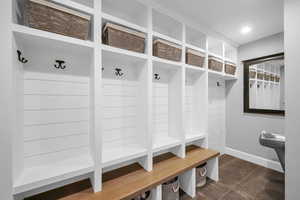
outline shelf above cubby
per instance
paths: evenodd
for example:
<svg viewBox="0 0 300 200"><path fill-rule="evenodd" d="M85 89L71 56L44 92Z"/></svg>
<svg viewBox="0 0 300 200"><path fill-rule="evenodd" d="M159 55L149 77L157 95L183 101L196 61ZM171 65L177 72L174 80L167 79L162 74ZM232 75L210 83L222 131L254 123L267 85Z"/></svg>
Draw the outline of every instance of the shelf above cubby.
<svg viewBox="0 0 300 200"><path fill-rule="evenodd" d="M94 164L91 156L87 155L85 156L79 156L72 158L62 160L58 162L53 162L46 165L42 165L34 167L24 169L20 177L14 184L14 194L16 194L28 191L34 189L57 182L92 172L94 169Z"/></svg>
<svg viewBox="0 0 300 200"><path fill-rule="evenodd" d="M115 148L107 149L103 149L102 154L102 166L103 168L111 166L118 164L134 159L142 157L147 155L147 150L148 149L137 146L131 145L133 146L126 145L128 146L113 147Z"/></svg>
<svg viewBox="0 0 300 200"><path fill-rule="evenodd" d="M211 77L219 78L223 78L224 74L223 72L214 71L209 69L208 70L208 75Z"/></svg>
<svg viewBox="0 0 300 200"><path fill-rule="evenodd" d="M196 46L186 43L185 46L187 48L202 52L202 53L206 53L206 50L202 48L200 48Z"/></svg>
<svg viewBox="0 0 300 200"><path fill-rule="evenodd" d="M237 76L235 75L227 74L225 73L223 77L224 80L237 80Z"/></svg>
<svg viewBox="0 0 300 200"><path fill-rule="evenodd" d="M145 54L139 53L133 51L129 51L127 50L114 47L108 45L102 44L102 49L105 53L105 55L110 56L108 55L112 56L121 55L125 57L128 57L128 59L133 59L134 62L134 59L143 60L145 60L149 57ZM112 57L112 59L116 59L114 58Z"/></svg>
<svg viewBox="0 0 300 200"><path fill-rule="evenodd" d="M218 58L222 60L225 60L222 58L224 57L220 55L212 52L208 52L208 55L211 56Z"/></svg>
<svg viewBox="0 0 300 200"><path fill-rule="evenodd" d="M93 5L92 0L85 1L75 0L51 0L54 2L65 6L76 10L79 11L81 11L91 15L94 15L95 11L93 8Z"/></svg>
<svg viewBox="0 0 300 200"><path fill-rule="evenodd" d="M207 134L195 131L190 131L186 133L185 136L185 142L188 143L203 139L205 139Z"/></svg>
<svg viewBox="0 0 300 200"><path fill-rule="evenodd" d="M21 25L15 24L13 24L13 32L17 35L18 35L21 40L28 40L29 43L33 44L40 43L44 43L48 45L46 46L61 46L72 45L74 48L74 45L78 47L89 48L94 48L94 43L90 41L87 41L74 38L57 34L35 29Z"/></svg>
<svg viewBox="0 0 300 200"><path fill-rule="evenodd" d="M102 11L102 22L103 24L107 22L112 22L129 28L134 29L141 32L146 33L147 33L147 28L145 28L142 26L140 26L138 25L125 20L111 15L106 13L103 13Z"/></svg>
<svg viewBox="0 0 300 200"><path fill-rule="evenodd" d="M177 146L181 144L181 141L175 138L167 136L160 136L162 137L153 140L153 152L157 152L172 148Z"/></svg>
<svg viewBox="0 0 300 200"><path fill-rule="evenodd" d="M121 24L126 26L126 24L132 25L134 24L141 27L147 28L148 24L147 25L148 20L147 19L148 15L147 11L147 7L143 4L136 0L127 1L119 0L102 0L102 13L106 13L106 16L114 16L113 19L122 19L122 22L127 22L129 22L125 24L121 23Z"/></svg>
<svg viewBox="0 0 300 200"><path fill-rule="evenodd" d="M206 72L206 69L202 67L195 66L187 64L185 64L185 67L187 71L200 72Z"/></svg>
<svg viewBox="0 0 300 200"><path fill-rule="evenodd" d="M153 32L153 37L156 39L160 39L158 38L174 43L180 45L182 45L182 41L181 41L177 39L175 39L166 35L156 32Z"/></svg>
<svg viewBox="0 0 300 200"><path fill-rule="evenodd" d="M182 66L182 63L180 62L173 61L165 59L160 58L158 57L152 56L152 59L153 63L159 66L166 67L177 67L177 68Z"/></svg>
<svg viewBox="0 0 300 200"><path fill-rule="evenodd" d="M170 38L173 38L178 41L182 41L182 36L183 24L175 19L156 10L153 10L152 14L153 20L153 31L160 34L165 35Z"/></svg>
<svg viewBox="0 0 300 200"><path fill-rule="evenodd" d="M223 59L224 46L222 41L218 39L210 37L208 37L208 50L209 54L219 58Z"/></svg>
<svg viewBox="0 0 300 200"><path fill-rule="evenodd" d="M206 35L203 33L191 27L187 26L186 27L186 43L191 45L186 45L188 46L192 46L188 48L193 48L195 50L202 49L202 50L206 49ZM201 51L204 52L206 51Z"/></svg>

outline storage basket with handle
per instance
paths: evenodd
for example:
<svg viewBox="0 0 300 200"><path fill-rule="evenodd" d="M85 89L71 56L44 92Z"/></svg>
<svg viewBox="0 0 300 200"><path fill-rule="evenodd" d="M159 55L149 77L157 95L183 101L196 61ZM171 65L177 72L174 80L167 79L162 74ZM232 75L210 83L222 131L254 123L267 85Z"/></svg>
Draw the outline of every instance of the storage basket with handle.
<svg viewBox="0 0 300 200"><path fill-rule="evenodd" d="M258 71L260 72L257 72L257 79L263 80L264 78L264 73L262 71Z"/></svg>
<svg viewBox="0 0 300 200"><path fill-rule="evenodd" d="M38 29L63 35L85 40L87 40L89 33L91 16L82 13L48 1L44 0L25 0L24 11L23 15L24 21L24 25L28 26L32 28Z"/></svg>
<svg viewBox="0 0 300 200"><path fill-rule="evenodd" d="M235 75L236 71L236 65L233 63L229 62L225 62L225 72L226 74Z"/></svg>
<svg viewBox="0 0 300 200"><path fill-rule="evenodd" d="M186 64L197 66L199 67L203 67L204 62L205 58L205 54L199 51L198 51L191 49L187 49L186 56Z"/></svg>
<svg viewBox="0 0 300 200"><path fill-rule="evenodd" d="M249 76L251 79L255 79L256 77L256 70L254 69L250 69L249 72Z"/></svg>
<svg viewBox="0 0 300 200"><path fill-rule="evenodd" d="M205 186L206 183L207 169L206 167L207 163L205 163L201 165L196 168L196 187L201 187Z"/></svg>
<svg viewBox="0 0 300 200"><path fill-rule="evenodd" d="M269 81L270 79L270 74L266 72L264 74L264 80Z"/></svg>
<svg viewBox="0 0 300 200"><path fill-rule="evenodd" d="M179 182L178 177L175 178L167 182L162 184L162 200L179 200Z"/></svg>
<svg viewBox="0 0 300 200"><path fill-rule="evenodd" d="M223 70L223 62L222 60L218 58L213 56L209 56L208 59L208 69L215 71L222 72Z"/></svg>
<svg viewBox="0 0 300 200"><path fill-rule="evenodd" d="M270 81L274 82L275 81L275 77L274 74L271 74L270 77Z"/></svg>
<svg viewBox="0 0 300 200"><path fill-rule="evenodd" d="M146 34L141 32L130 29L126 27L111 23L106 23L104 27L103 28L103 43L111 46L128 50L133 51L140 53L144 53L145 49L145 42Z"/></svg>
<svg viewBox="0 0 300 200"><path fill-rule="evenodd" d="M161 39L155 39L153 43L153 55L157 57L170 60L179 62L180 60L181 62L181 52L182 54L181 46L178 45Z"/></svg>

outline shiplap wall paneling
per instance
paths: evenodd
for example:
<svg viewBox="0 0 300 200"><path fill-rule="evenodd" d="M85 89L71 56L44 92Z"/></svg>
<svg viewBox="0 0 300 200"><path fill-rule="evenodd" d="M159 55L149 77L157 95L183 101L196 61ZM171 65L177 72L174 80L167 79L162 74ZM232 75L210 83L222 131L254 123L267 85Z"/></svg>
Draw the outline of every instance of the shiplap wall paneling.
<svg viewBox="0 0 300 200"><path fill-rule="evenodd" d="M102 61L103 71L102 75L103 89L103 125L102 158L103 167L108 167L115 164L124 162L131 159L147 156L147 136L146 115L147 89L145 88L147 83L147 60L136 58L107 51L102 51Z"/></svg>

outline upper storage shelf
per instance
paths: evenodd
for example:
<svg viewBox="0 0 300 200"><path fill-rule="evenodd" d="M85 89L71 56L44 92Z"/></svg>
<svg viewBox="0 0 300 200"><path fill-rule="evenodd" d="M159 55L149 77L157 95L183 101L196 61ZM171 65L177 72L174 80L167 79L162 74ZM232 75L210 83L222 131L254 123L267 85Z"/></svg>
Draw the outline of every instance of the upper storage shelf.
<svg viewBox="0 0 300 200"><path fill-rule="evenodd" d="M180 43L182 42L182 36L183 24L180 22L170 17L155 10L154 9L152 13L153 17L153 27L154 35L158 35L158 37L171 41L171 42ZM164 37L161 35L164 35L168 37ZM171 40L174 39L178 41Z"/></svg>
<svg viewBox="0 0 300 200"><path fill-rule="evenodd" d="M224 46L225 50L224 48L225 52L225 61L228 61L236 64L237 62L237 49L234 47L226 43L225 44Z"/></svg>
<svg viewBox="0 0 300 200"><path fill-rule="evenodd" d="M122 25L128 26L128 24L132 24L145 28L147 28L147 7L139 2L135 0L126 1L122 0L102 0L102 16L105 16L105 18L109 18L113 21L117 22L117 23L121 22L125 22L127 23ZM139 29L140 28L130 26L129 27L137 29ZM108 16L112 16L113 17L108 17ZM119 20L117 19L121 19L121 21Z"/></svg>
<svg viewBox="0 0 300 200"><path fill-rule="evenodd" d="M217 57L221 59L223 59L223 41L220 40L215 38L209 37L208 38L208 53L213 56Z"/></svg>
<svg viewBox="0 0 300 200"><path fill-rule="evenodd" d="M199 48L201 49L200 50L205 51L206 47L206 35L203 33L199 31L188 26L186 26L186 46L190 48ZM195 50L199 50L199 49L195 49Z"/></svg>
<svg viewBox="0 0 300 200"><path fill-rule="evenodd" d="M67 40L66 37L79 40L88 41L88 40L93 41L93 19L94 9L90 7L84 5L70 0L54 0L50 1L42 0L13 0L13 24L28 27L27 32L37 33L37 30L46 37L51 37L62 38ZM91 1L86 1L80 0L80 2L89 2Z"/></svg>

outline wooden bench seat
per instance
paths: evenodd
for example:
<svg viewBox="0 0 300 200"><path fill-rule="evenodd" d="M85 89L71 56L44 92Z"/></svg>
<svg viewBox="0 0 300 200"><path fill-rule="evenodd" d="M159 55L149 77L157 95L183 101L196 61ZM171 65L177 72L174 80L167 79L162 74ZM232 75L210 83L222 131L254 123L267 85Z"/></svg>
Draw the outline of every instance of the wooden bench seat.
<svg viewBox="0 0 300 200"><path fill-rule="evenodd" d="M154 162L152 171L148 172L136 165L130 168L124 168L120 171L114 171L103 175L103 182L104 180L102 191L97 193L93 193L91 188L75 193L59 199L64 200L112 200L125 199L130 198L163 183L172 178L177 176L182 173L186 171L196 167L212 158L219 156L219 152L208 149L197 148L193 148L186 152L186 156L184 159L174 156L166 155L162 157L158 157ZM47 199L47 197L43 195L43 199Z"/></svg>

